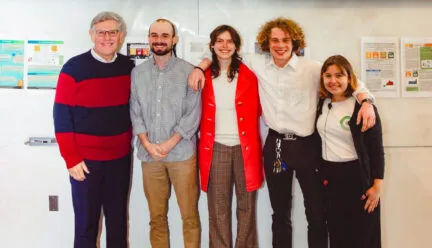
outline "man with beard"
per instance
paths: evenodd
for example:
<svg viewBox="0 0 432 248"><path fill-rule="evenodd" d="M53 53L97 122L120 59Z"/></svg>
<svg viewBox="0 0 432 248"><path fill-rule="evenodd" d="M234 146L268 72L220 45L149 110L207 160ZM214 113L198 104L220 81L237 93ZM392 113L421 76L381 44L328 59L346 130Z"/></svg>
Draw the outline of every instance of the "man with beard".
<svg viewBox="0 0 432 248"><path fill-rule="evenodd" d="M178 40L174 24L167 19L158 19L149 27L149 42L153 56L134 69L131 76L132 82L130 104L130 110L133 128L133 134L138 136L137 144L138 148L137 156L142 162L143 184L150 212L150 239L152 247L170 247L169 240L169 231L167 218L168 206L172 183L175 191L183 222L184 248L200 247L200 235L201 231L197 205L198 201L198 188L196 160L196 132L200 121L201 109L200 93L189 87L187 81L189 73L193 70L193 65L176 57L173 51Z"/></svg>

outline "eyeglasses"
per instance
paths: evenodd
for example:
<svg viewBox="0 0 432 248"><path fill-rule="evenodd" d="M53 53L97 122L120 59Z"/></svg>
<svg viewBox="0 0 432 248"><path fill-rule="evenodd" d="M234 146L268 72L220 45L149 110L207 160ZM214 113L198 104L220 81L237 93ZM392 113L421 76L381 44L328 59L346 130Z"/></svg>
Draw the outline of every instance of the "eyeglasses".
<svg viewBox="0 0 432 248"><path fill-rule="evenodd" d="M116 37L119 33L121 31L117 30L96 30L94 31L96 35L96 36L101 37L105 37L105 36L107 33L109 37Z"/></svg>

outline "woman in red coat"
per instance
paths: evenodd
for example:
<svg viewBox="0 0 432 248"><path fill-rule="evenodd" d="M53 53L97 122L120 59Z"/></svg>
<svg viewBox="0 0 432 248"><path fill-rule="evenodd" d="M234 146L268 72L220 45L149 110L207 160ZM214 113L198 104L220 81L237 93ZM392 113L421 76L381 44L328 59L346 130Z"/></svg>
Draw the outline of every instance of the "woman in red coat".
<svg viewBox="0 0 432 248"><path fill-rule="evenodd" d="M238 54L241 44L241 38L235 29L226 25L220 25L210 35L211 41L209 45L213 58L211 67L205 72L206 78L206 85L202 92L202 113L200 129L200 139L198 151L202 190L207 192L209 215L209 233L210 247L232 247L231 218L231 209L233 190L235 184L237 204L237 233L235 247L258 247L256 221L256 190L261 187L263 180L263 173L262 150L259 128L259 118L261 111L259 100L257 78L242 62Z"/></svg>

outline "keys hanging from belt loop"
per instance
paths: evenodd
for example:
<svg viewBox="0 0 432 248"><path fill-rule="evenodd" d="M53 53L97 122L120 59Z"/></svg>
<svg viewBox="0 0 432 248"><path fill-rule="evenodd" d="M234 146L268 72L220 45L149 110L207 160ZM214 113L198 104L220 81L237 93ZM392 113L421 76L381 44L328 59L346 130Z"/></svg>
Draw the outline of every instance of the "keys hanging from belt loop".
<svg viewBox="0 0 432 248"><path fill-rule="evenodd" d="M278 174L282 172L282 171L286 171L287 167L285 162L281 160L281 140L282 139L278 138L276 140L276 146L275 150L276 156L275 162L273 164L273 174Z"/></svg>

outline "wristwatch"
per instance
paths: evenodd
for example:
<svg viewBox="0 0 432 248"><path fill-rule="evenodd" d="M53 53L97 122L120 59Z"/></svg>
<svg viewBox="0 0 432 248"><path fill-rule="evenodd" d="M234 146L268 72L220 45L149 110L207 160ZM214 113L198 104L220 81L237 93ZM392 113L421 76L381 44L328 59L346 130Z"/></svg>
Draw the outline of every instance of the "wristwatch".
<svg viewBox="0 0 432 248"><path fill-rule="evenodd" d="M373 102L371 98L366 98L361 101L361 105L366 102L371 103L369 104L373 104Z"/></svg>

